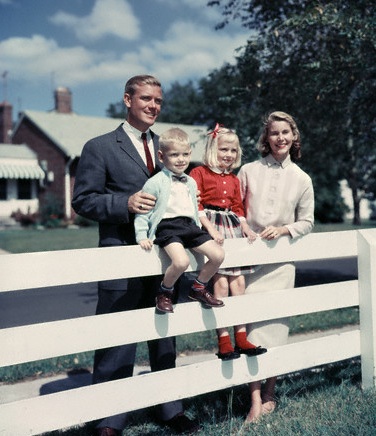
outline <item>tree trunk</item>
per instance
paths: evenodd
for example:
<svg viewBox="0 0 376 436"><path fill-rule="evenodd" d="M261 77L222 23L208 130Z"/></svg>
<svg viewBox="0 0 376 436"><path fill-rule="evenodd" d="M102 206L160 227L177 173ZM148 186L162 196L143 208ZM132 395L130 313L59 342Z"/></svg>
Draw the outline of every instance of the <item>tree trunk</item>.
<svg viewBox="0 0 376 436"><path fill-rule="evenodd" d="M361 225L360 208L360 203L361 199L358 194L356 187L355 189L352 189L353 207L354 213L353 218L353 222L352 220L353 225Z"/></svg>
<svg viewBox="0 0 376 436"><path fill-rule="evenodd" d="M350 171L350 175L348 179L348 184L350 188L352 193L353 205L353 222L352 220L353 225L361 225L360 210L360 205L361 197L359 196L358 183L358 176L356 164L356 159L354 151L354 146L353 137L351 132L348 137L347 146L348 144L348 149L350 153L350 161L352 165ZM350 133L351 131L351 118L349 118L347 123Z"/></svg>

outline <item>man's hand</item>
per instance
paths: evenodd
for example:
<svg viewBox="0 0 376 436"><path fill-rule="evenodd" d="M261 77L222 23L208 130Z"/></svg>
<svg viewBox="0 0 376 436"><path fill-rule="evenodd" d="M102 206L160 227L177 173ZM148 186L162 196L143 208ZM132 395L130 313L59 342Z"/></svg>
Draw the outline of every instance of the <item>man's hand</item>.
<svg viewBox="0 0 376 436"><path fill-rule="evenodd" d="M128 202L128 208L129 212L134 213L138 213L143 214L147 213L154 208L156 201L156 197L150 194L146 193L142 191L139 191L129 197Z"/></svg>

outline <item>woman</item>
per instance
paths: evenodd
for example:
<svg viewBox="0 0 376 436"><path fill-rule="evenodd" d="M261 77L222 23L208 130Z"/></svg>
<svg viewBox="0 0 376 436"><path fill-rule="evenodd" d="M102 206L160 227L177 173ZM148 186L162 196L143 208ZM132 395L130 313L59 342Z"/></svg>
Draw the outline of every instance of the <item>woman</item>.
<svg viewBox="0 0 376 436"><path fill-rule="evenodd" d="M275 240L282 236L296 238L305 235L312 230L314 222L314 194L311 178L294 163L301 155L300 134L295 121L289 114L282 112L273 112L266 118L263 131L257 145L262 157L258 161L246 164L240 169L238 176L240 181L241 193L245 207L247 220L252 230L265 240ZM254 273L246 275L246 293L292 288L295 281L295 268L293 263L261 265ZM267 348L283 345L287 343L289 329L288 318L260 322L248 325L248 339L254 343L261 343ZM268 378L262 388L261 381L250 383L251 398L252 404L245 422L255 422L264 414L272 412L275 407L275 392L276 377Z"/></svg>

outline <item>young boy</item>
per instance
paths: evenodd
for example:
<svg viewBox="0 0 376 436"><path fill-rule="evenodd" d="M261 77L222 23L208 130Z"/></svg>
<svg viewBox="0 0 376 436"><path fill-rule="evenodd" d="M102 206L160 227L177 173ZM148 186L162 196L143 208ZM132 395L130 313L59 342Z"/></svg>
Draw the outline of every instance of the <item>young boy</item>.
<svg viewBox="0 0 376 436"><path fill-rule="evenodd" d="M157 198L155 208L146 214L137 214L135 220L136 241L144 250L151 250L153 243L164 249L171 260L171 264L168 266L156 297L156 310L161 313L173 313L172 301L175 283L181 275L189 266L189 258L184 248L188 248L205 255L208 259L199 273L189 293L189 298L200 302L204 307L220 307L224 305L223 301L217 299L207 290L206 285L217 271L224 259L224 250L206 231L202 230L198 216L197 193L197 186L195 181L184 173L190 163L191 151L188 135L182 130L178 128L172 128L163 133L159 139L158 159L164 164L164 168L144 184L143 191L153 195Z"/></svg>

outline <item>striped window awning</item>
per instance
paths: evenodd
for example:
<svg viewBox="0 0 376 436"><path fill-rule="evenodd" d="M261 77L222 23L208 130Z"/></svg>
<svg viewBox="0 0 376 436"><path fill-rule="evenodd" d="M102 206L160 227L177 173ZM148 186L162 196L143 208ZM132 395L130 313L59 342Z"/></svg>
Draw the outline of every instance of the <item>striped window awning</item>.
<svg viewBox="0 0 376 436"><path fill-rule="evenodd" d="M29 164L12 164L0 163L0 178L9 179L45 179L45 174L41 167L37 163Z"/></svg>

